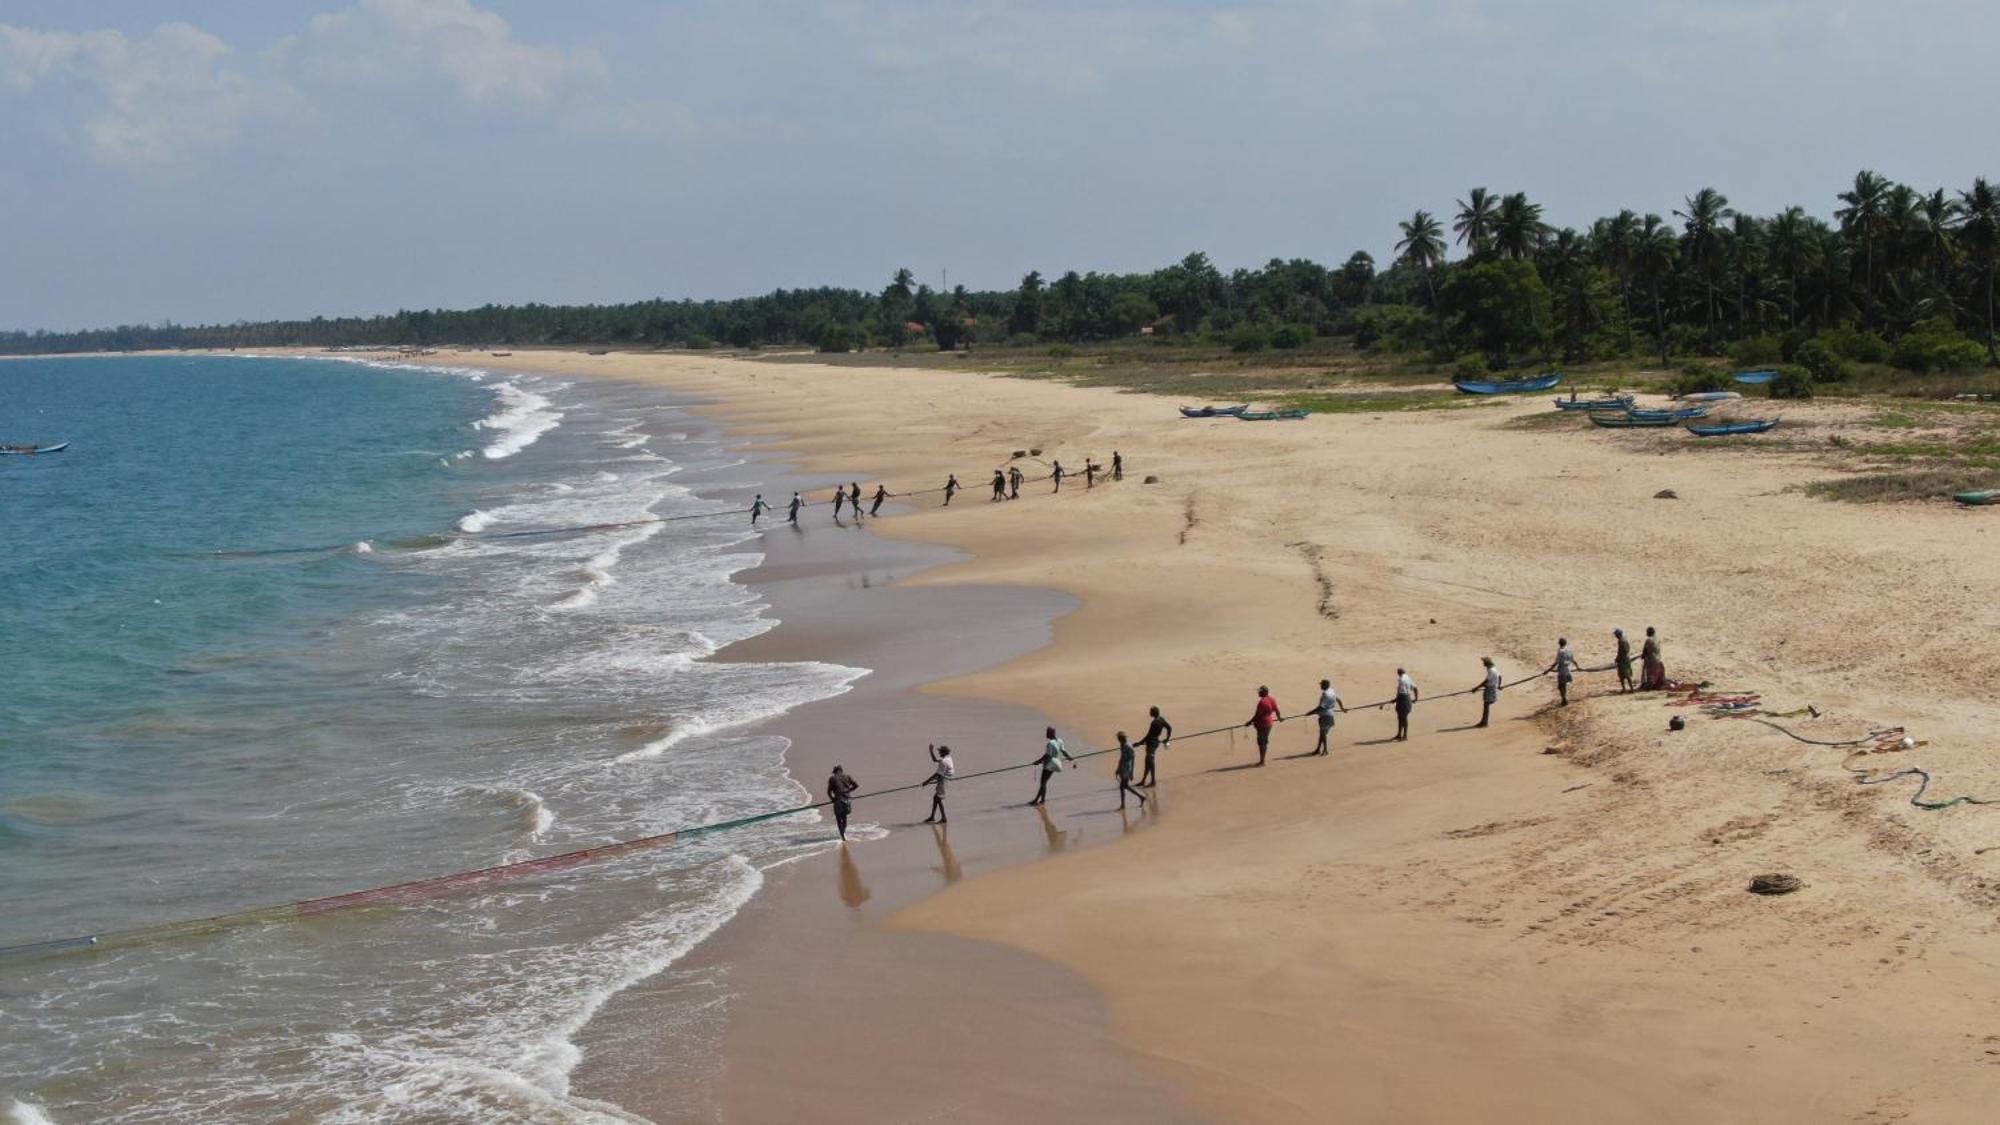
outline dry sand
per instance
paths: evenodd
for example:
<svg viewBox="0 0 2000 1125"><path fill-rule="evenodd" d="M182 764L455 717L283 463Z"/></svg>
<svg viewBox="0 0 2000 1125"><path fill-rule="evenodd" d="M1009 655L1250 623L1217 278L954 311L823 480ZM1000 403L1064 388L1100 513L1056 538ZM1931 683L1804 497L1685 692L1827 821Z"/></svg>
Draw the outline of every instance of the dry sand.
<svg viewBox="0 0 2000 1125"><path fill-rule="evenodd" d="M1847 751L1802 745L1763 727L1665 708L1657 695L1617 699L1599 674L1560 712L1547 679L1507 694L1487 732L1466 697L1418 707L1410 744L1386 744L1392 720L1376 710L1343 718L1329 759L1302 759L1309 721L1280 727L1271 768L1230 770L1253 759L1246 739L1212 738L1169 748L1158 822L1125 842L969 879L900 913L897 927L1003 943L1056 961L1103 990L1116 1036L1209 1117L1225 1120L1988 1121L2000 1080L2000 943L1995 940L2000 809L1915 810L1907 783L1861 788L1842 767ZM1256 684L1269 683L1289 714L1306 710L1323 674L1352 701L1381 699L1402 662L1431 694L1473 685L1488 653L1513 677L1540 669L1566 633L1589 665L1609 662L1611 627L1660 627L1673 674L1761 691L1772 708L1819 707L1796 728L1829 741L1900 723L1929 745L1858 764L1931 768L1943 794L2000 795L2000 768L1989 760L1999 619L1992 513L1939 506L1849 507L1784 491L1819 470L1736 450L1683 451L1686 435L1520 427L1541 401L1432 413L1320 416L1301 423L1182 422L1162 399L969 373L832 368L702 358L536 353L481 364L662 380L712 399L720 416L820 470L865 466L897 488L933 486L954 470L968 489L952 506L882 522L878 531L964 547L973 557L914 582L1052 586L1081 600L1044 649L930 690L1025 705L1062 723L1075 745L1103 746L1157 702L1186 731L1246 718ZM1072 466L1125 454L1126 482L989 506L984 480L1014 450L1036 447ZM1747 895L1748 879L1766 870L1797 873L1806 888L1784 899ZM1112 803L1101 758L1087 773Z"/></svg>

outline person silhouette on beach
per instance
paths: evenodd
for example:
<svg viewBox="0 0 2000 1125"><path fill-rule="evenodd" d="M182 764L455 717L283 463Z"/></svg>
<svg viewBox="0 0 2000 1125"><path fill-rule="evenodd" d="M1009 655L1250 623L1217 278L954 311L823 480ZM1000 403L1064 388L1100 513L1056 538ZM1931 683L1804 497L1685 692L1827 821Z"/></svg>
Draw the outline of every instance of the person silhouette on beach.
<svg viewBox="0 0 2000 1125"><path fill-rule="evenodd" d="M1121 811L1126 808L1126 798L1127 794L1137 797L1142 809L1145 805L1148 798L1133 785L1136 762L1136 749L1131 743L1125 731L1117 731L1118 755L1116 775L1118 781Z"/></svg>
<svg viewBox="0 0 2000 1125"><path fill-rule="evenodd" d="M1394 705L1397 718L1397 731L1393 741L1408 741L1408 726L1409 718L1415 704L1419 698L1418 687L1403 667L1398 667L1397 672L1398 679Z"/></svg>
<svg viewBox="0 0 2000 1125"><path fill-rule="evenodd" d="M1491 708L1498 700L1503 683L1502 675L1491 657L1482 657L1483 670L1482 679L1477 689L1481 691L1482 705L1482 715L1475 727L1486 728L1489 724Z"/></svg>
<svg viewBox="0 0 2000 1125"><path fill-rule="evenodd" d="M1162 715L1159 706L1149 707L1149 725L1142 741L1145 751L1143 775L1139 784L1143 787L1152 787L1156 785L1155 770L1157 750L1171 741L1173 730L1171 723Z"/></svg>
<svg viewBox="0 0 2000 1125"><path fill-rule="evenodd" d="M1633 653L1628 639L1621 628L1614 628L1613 633L1616 643L1616 654L1614 662L1622 694L1634 691L1633 662Z"/></svg>
<svg viewBox="0 0 2000 1125"><path fill-rule="evenodd" d="M1320 683L1321 693L1318 703L1313 713L1318 719L1318 736L1314 752L1317 757L1329 755L1328 739L1335 725L1335 711L1345 712L1347 709L1328 679L1322 679Z"/></svg>
<svg viewBox="0 0 2000 1125"><path fill-rule="evenodd" d="M1024 481L1024 475L1018 466L1011 466L1008 471L1010 487L1009 499L1018 499L1021 485Z"/></svg>
<svg viewBox="0 0 2000 1125"><path fill-rule="evenodd" d="M795 491L789 505L788 522L793 525L797 525L799 512L802 506L803 502L799 493Z"/></svg>
<svg viewBox="0 0 2000 1125"><path fill-rule="evenodd" d="M881 506L891 495L884 485L878 484L869 513L871 517L877 515Z"/></svg>
<svg viewBox="0 0 2000 1125"><path fill-rule="evenodd" d="M1114 481L1120 481L1123 477L1123 466L1122 455L1115 449L1111 464L1111 476Z"/></svg>
<svg viewBox="0 0 2000 1125"><path fill-rule="evenodd" d="M950 474L944 488L944 499L943 506L949 506L952 498L960 487L954 474Z"/></svg>
<svg viewBox="0 0 2000 1125"><path fill-rule="evenodd" d="M762 493L757 493L750 510L752 527L757 526L760 516L770 507L763 498Z"/></svg>
<svg viewBox="0 0 2000 1125"><path fill-rule="evenodd" d="M1006 478L1003 470L995 469L992 480L992 494L990 502L1004 501L1006 497Z"/></svg>
<svg viewBox="0 0 2000 1125"><path fill-rule="evenodd" d="M1066 760L1072 764L1077 760L1066 751L1054 727L1048 727L1045 732L1046 742L1044 751L1033 764L1039 764L1041 768L1040 779L1036 796L1028 803L1031 807L1045 804L1047 797L1047 788L1050 778L1062 770Z"/></svg>
<svg viewBox="0 0 2000 1125"><path fill-rule="evenodd" d="M849 503L852 510L857 519L860 517L862 504L861 491L857 482L850 482Z"/></svg>
<svg viewBox="0 0 2000 1125"><path fill-rule="evenodd" d="M1065 472L1059 460L1053 462L1052 467L1052 479L1054 482L1053 493L1059 493Z"/></svg>
<svg viewBox="0 0 2000 1125"><path fill-rule="evenodd" d="M1642 676L1640 690L1661 690L1666 687L1667 679L1664 667L1662 648L1654 627L1648 625L1641 651Z"/></svg>
<svg viewBox="0 0 2000 1125"><path fill-rule="evenodd" d="M1282 718L1277 701L1271 696L1267 686L1260 686L1257 691L1258 700L1252 715L1243 725L1255 728L1258 751L1258 767L1265 766L1271 730Z"/></svg>
<svg viewBox="0 0 2000 1125"><path fill-rule="evenodd" d="M948 821L945 810L945 801L949 784L955 775L955 764L949 747L932 745L928 752L934 766L933 774L924 782L923 786L934 786L931 813L923 823L944 823Z"/></svg>
<svg viewBox="0 0 2000 1125"><path fill-rule="evenodd" d="M827 784L827 795L832 806L840 839L846 842L848 821L852 810L852 795L859 788L858 781L846 773L841 765L836 764L833 768Z"/></svg>
<svg viewBox="0 0 2000 1125"><path fill-rule="evenodd" d="M1569 691L1577 666L1576 659L1565 638L1559 638L1558 651L1549 669L1556 673L1561 706L1569 705Z"/></svg>
<svg viewBox="0 0 2000 1125"><path fill-rule="evenodd" d="M1086 489L1094 488L1094 479L1098 469L1094 461L1087 457L1086 464L1084 472L1086 477Z"/></svg>
<svg viewBox="0 0 2000 1125"><path fill-rule="evenodd" d="M834 492L832 500L833 506L833 518L838 521L846 498L845 490L837 486Z"/></svg>

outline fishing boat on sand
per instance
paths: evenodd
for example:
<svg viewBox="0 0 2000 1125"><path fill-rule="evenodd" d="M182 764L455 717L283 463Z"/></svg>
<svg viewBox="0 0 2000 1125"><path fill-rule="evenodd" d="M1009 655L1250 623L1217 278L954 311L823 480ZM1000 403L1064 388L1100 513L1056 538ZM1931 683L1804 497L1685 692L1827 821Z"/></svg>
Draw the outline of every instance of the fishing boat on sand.
<svg viewBox="0 0 2000 1125"><path fill-rule="evenodd" d="M1778 419L1761 419L1703 425L1690 425L1686 428L1695 436L1703 438L1755 434L1767 432L1778 425Z"/></svg>
<svg viewBox="0 0 2000 1125"><path fill-rule="evenodd" d="M58 444L46 446L24 445L18 444L0 445L0 455L30 455L58 453L68 448L70 442L63 442Z"/></svg>
<svg viewBox="0 0 2000 1125"><path fill-rule="evenodd" d="M1602 412L1594 412L1589 415L1590 420L1598 426L1608 428L1662 428L1674 425L1677 421L1670 415L1663 414L1653 415L1642 415L1631 412L1620 413Z"/></svg>
<svg viewBox="0 0 2000 1125"><path fill-rule="evenodd" d="M1635 399L1631 394L1591 399L1555 399L1555 408L1565 411L1622 411L1631 409Z"/></svg>
<svg viewBox="0 0 2000 1125"><path fill-rule="evenodd" d="M1461 393L1477 395L1494 395L1532 393L1552 389L1562 380L1563 374L1553 373L1533 378L1495 381L1477 380L1454 380L1454 387Z"/></svg>
<svg viewBox="0 0 2000 1125"><path fill-rule="evenodd" d="M1681 401L1692 402L1718 402L1742 399L1741 392L1732 391L1710 391L1689 393L1678 396Z"/></svg>
<svg viewBox="0 0 2000 1125"><path fill-rule="evenodd" d="M1203 418L1241 415L1247 408L1247 403L1225 407L1207 406L1192 408L1183 406L1178 409L1184 418Z"/></svg>
<svg viewBox="0 0 2000 1125"><path fill-rule="evenodd" d="M1304 419L1310 415L1310 411L1303 409L1283 409L1285 410L1243 411L1234 415L1240 420L1248 421L1293 420Z"/></svg>
<svg viewBox="0 0 2000 1125"><path fill-rule="evenodd" d="M2000 504L2000 489L1986 489L1961 492L1954 494L1953 499L1961 504L1979 506Z"/></svg>
<svg viewBox="0 0 2000 1125"><path fill-rule="evenodd" d="M1748 370L1736 372L1731 375L1732 380L1740 384L1749 385L1765 385L1774 381L1777 375L1775 370Z"/></svg>
<svg viewBox="0 0 2000 1125"><path fill-rule="evenodd" d="M1648 422L1664 421L1670 423L1692 420L1707 416L1711 408L1705 405L1666 410L1646 409L1633 409L1628 412L1631 416Z"/></svg>

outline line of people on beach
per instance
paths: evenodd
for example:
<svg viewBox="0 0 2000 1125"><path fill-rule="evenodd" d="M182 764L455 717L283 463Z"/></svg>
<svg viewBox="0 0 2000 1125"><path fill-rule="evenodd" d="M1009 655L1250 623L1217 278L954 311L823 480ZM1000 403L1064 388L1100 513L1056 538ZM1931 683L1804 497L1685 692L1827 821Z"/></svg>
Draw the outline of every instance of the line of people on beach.
<svg viewBox="0 0 2000 1125"><path fill-rule="evenodd" d="M1029 482L1019 466L1014 464L1003 469L995 468L991 483L991 501L1019 500L1022 485ZM863 497L859 482L851 482L845 486L835 485L830 498L833 518L838 521L844 510L851 510L854 519L862 518ZM1121 452L1114 451L1108 470L1087 456L1083 472L1087 489L1092 489L1100 476L1108 475L1111 480L1123 481L1125 468ZM920 495L924 492L942 492L942 507L948 507L962 486L953 472L939 488L904 495ZM786 523L797 527L801 511L810 503L799 490L794 492L786 508ZM759 491L749 509L751 527L759 527L763 516L774 509ZM897 495L878 482L867 512L868 517L877 517L883 504ZM1064 468L1058 459L1051 463L1052 494L1060 492L1064 478L1075 475Z"/></svg>
<svg viewBox="0 0 2000 1125"><path fill-rule="evenodd" d="M1639 678L1635 680L1632 647L1622 628L1612 630L1616 648L1612 663L1599 668L1582 668L1566 636L1559 639L1553 661L1532 678L1556 676L1559 706L1568 706L1575 676L1584 671L1616 671L1620 693L1668 689L1662 646L1655 627L1648 626L1639 656ZM1149 707L1147 729L1136 744L1123 729L1117 732L1114 750L1086 753L1117 753L1114 771L1121 812L1133 798L1143 810L1149 799L1144 790L1157 787L1157 756L1174 739L1174 727L1158 706ZM1048 801L1050 782L1066 770L1078 768L1081 760L1066 749L1055 727L1048 727L1041 751L1029 763L1000 769L1038 768L1036 791L1025 807L1041 807ZM1249 727L1254 734L1259 769L1267 764L1273 730L1287 719L1269 685L1259 685L1251 715L1238 727L1220 727L1189 737L1200 737ZM931 744L926 750L933 770L918 788L931 789L930 811L923 824L948 824L947 799L952 783L959 776L958 761L948 745ZM1329 757L1329 742L1339 716L1351 710L1328 678L1321 678L1316 705L1303 716L1316 719L1317 735L1313 748L1298 757ZM1408 742L1410 719L1422 696L1419 687L1406 667L1397 667L1393 697L1364 707L1395 709L1396 733L1389 741ZM1501 692L1509 686L1493 657L1483 655L1481 679L1474 686L1436 698L1478 693L1481 700L1480 720L1467 729L1486 729ZM859 783L837 764L826 785L841 841L847 840L847 825Z"/></svg>

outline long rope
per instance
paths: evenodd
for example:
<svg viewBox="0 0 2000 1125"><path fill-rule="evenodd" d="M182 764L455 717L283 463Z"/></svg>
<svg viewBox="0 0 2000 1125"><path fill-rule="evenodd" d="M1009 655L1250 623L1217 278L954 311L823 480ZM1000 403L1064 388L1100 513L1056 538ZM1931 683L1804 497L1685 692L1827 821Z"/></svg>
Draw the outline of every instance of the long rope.
<svg viewBox="0 0 2000 1125"><path fill-rule="evenodd" d="M259 908L188 920L4 947L0 947L0 959L40 955L127 944L143 940L204 933L237 926L288 921L347 908L409 902L447 892L463 890L493 882L566 869L623 854L674 844L700 836L712 835L829 807L832 801L820 801L544 857ZM952 781L970 781L1041 766L1042 758L1027 762L1000 766L953 777ZM1170 737L1168 744L1232 733L1250 724L1242 722ZM928 786L927 781L856 794L849 801L870 800L920 790ZM1117 752L1123 748L1114 746L1070 755L1071 760L1080 761ZM1503 685L1503 691L1545 676L1546 671ZM1350 708L1357 710L1385 707L1396 701L1391 699ZM1294 715L1276 721L1283 722L1305 716ZM1434 699L1470 693L1454 692Z"/></svg>
<svg viewBox="0 0 2000 1125"><path fill-rule="evenodd" d="M493 532L462 532L446 534L445 538L470 541L514 539L585 533L687 521L749 516L752 508L729 509L669 516L656 516L624 521ZM243 558L302 554L329 554L350 549L355 540L334 544L296 547L221 549L206 552L182 553L175 557ZM902 492L889 492L889 499L943 493L948 485ZM1023 478L1022 485L1045 482L1054 479L1054 473ZM828 501L801 501L801 509L827 506ZM1106 471L1101 474L1107 484L1120 479ZM1065 470L1064 476L1066 480L1082 474ZM767 505L767 510L775 512L779 506ZM955 491L966 491L966 487L960 484ZM1086 483L1086 490L1094 486Z"/></svg>

